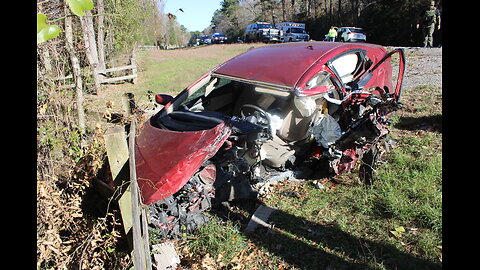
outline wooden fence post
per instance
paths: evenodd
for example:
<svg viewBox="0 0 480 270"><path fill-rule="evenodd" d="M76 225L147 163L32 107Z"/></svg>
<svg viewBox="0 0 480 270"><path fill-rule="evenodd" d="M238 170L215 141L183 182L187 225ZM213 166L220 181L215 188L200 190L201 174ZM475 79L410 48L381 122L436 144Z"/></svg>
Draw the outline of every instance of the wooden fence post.
<svg viewBox="0 0 480 270"><path fill-rule="evenodd" d="M135 160L135 150L134 152L136 122L134 118L131 123L129 138L129 161L130 167L131 193L133 221L133 227L134 263L135 269L152 269L151 256L150 254L148 230L146 222L146 211L141 207L141 203L136 175Z"/></svg>
<svg viewBox="0 0 480 270"><path fill-rule="evenodd" d="M136 131L136 122L134 118L130 123L128 138L128 143L124 127L118 126L108 129L104 137L106 145L108 159L116 189L115 193L119 192L114 198L118 203L122 217L122 221L133 255L133 263L135 269L152 269L152 264L150 252L150 242L148 232L147 214L145 208L141 202L140 193L137 182L135 159L135 148L134 150Z"/></svg>
<svg viewBox="0 0 480 270"><path fill-rule="evenodd" d="M131 62L132 68L132 75L134 75L134 77L132 81L133 84L136 84L137 80L137 70L136 53L136 47L132 52Z"/></svg>
<svg viewBox="0 0 480 270"><path fill-rule="evenodd" d="M125 112L125 116L128 117L134 113L135 106L134 95L133 93L124 93L122 97L123 107L123 108Z"/></svg>
<svg viewBox="0 0 480 270"><path fill-rule="evenodd" d="M83 36L86 48L86 53L87 59L91 67L94 84L94 89L93 93L96 95L101 83L101 78L99 72L98 73L99 68L99 64L97 46L95 37L95 33L93 24L93 20L91 16L92 15L90 11L86 10L85 13L86 16L80 18L81 27L83 32Z"/></svg>

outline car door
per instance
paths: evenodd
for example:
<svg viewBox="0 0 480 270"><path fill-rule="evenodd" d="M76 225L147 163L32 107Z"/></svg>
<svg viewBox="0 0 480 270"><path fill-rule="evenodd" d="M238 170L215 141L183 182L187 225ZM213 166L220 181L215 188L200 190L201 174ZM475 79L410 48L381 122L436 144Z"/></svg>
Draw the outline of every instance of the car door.
<svg viewBox="0 0 480 270"><path fill-rule="evenodd" d="M325 63L329 68L340 85L343 93L359 90L368 90L374 94L379 95L389 94L399 101L401 96L403 78L405 71L405 57L403 48L397 48L387 53L374 64L369 58L366 51L362 49L357 49L351 50L336 56ZM396 56L395 65L396 66L392 66L391 59ZM395 74L394 67L397 69Z"/></svg>
<svg viewBox="0 0 480 270"><path fill-rule="evenodd" d="M385 54L385 50L367 53L366 49L357 48L346 51L337 55L326 61L324 65L317 68L308 73L306 77L299 82L298 86L304 88L296 90L297 96L307 96L318 95L328 91L335 90L339 95L340 100L349 92L359 90L368 91L376 95L381 95L388 94L392 96L398 101L400 100L402 82L405 71L405 58L403 49L397 49ZM392 66L390 61L393 56L397 57L398 63L395 64L398 69L397 74L392 74ZM331 82L328 85L326 79Z"/></svg>

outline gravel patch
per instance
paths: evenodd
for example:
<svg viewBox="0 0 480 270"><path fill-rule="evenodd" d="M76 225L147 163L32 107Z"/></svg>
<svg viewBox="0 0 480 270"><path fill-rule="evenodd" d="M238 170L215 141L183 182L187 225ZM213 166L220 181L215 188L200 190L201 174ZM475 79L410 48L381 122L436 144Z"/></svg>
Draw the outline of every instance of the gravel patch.
<svg viewBox="0 0 480 270"><path fill-rule="evenodd" d="M440 92L442 89L442 48L433 48L411 47L403 47L406 57L406 73L403 82L403 89L407 90L422 85L433 85L438 86ZM393 47L388 48L393 50Z"/></svg>

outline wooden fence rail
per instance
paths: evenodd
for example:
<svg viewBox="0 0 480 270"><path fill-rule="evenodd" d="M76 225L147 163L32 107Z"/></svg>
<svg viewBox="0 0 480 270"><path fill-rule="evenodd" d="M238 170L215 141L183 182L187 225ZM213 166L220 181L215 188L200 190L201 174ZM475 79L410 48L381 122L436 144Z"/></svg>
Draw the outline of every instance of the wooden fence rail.
<svg viewBox="0 0 480 270"><path fill-rule="evenodd" d="M134 49L130 61L130 65L109 68L102 70L97 69L97 73L99 74L100 84L110 84L116 82L132 80L132 83L136 84L136 80L138 76L137 74L136 53ZM58 77L53 80L60 82L59 89L67 89L76 87L74 83L70 84L65 84L65 80L73 79L73 74L69 74L62 77ZM114 77L109 77L108 74L114 73L120 71L125 71L127 70L131 70L131 74L122 76ZM91 75L93 71L87 71L81 75ZM62 83L59 81L64 81Z"/></svg>

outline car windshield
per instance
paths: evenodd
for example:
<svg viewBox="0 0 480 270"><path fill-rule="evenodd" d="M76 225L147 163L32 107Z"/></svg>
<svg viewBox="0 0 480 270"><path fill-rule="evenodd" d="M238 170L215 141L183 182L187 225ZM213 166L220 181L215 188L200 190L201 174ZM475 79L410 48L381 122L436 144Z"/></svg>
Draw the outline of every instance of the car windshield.
<svg viewBox="0 0 480 270"><path fill-rule="evenodd" d="M348 31L347 32L359 33L364 34L366 33L361 29L357 29L351 28L346 30Z"/></svg>
<svg viewBox="0 0 480 270"><path fill-rule="evenodd" d="M258 24L258 29L270 29L273 27L269 24Z"/></svg>
<svg viewBox="0 0 480 270"><path fill-rule="evenodd" d="M211 92L212 90L220 88L232 82L230 81L232 80L225 79L211 78L209 82L207 83L206 83L197 90L192 92L181 104L188 104L202 96L208 96Z"/></svg>
<svg viewBox="0 0 480 270"><path fill-rule="evenodd" d="M302 28L290 28L290 32L293 33L303 33L301 34L305 33L305 30Z"/></svg>

